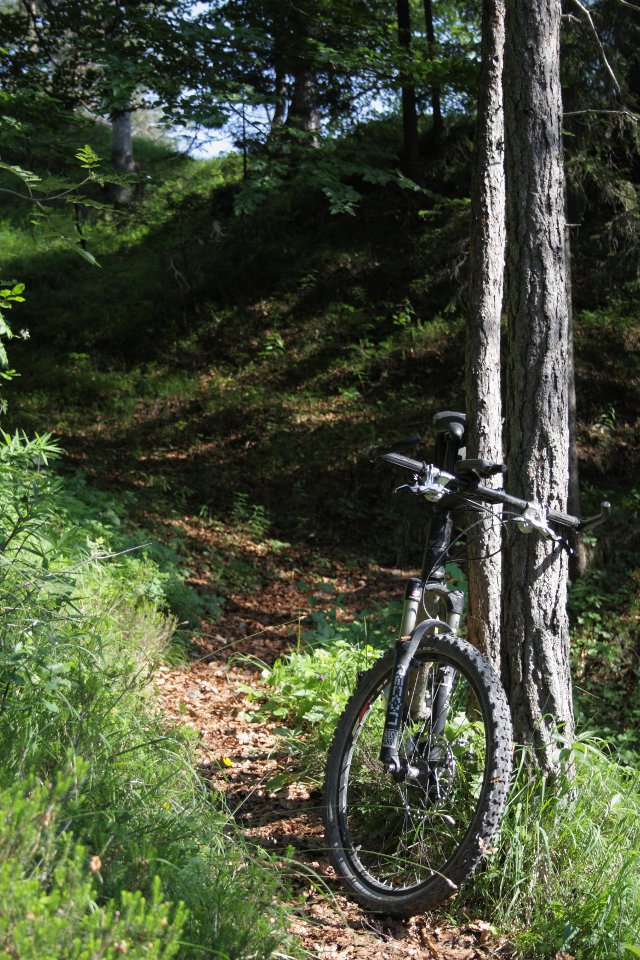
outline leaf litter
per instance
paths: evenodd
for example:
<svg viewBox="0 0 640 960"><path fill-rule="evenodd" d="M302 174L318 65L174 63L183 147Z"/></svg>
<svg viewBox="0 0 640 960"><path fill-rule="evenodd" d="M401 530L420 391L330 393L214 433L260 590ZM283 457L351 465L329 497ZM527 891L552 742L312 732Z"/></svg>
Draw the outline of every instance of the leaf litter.
<svg viewBox="0 0 640 960"><path fill-rule="evenodd" d="M479 919L462 926L452 925L441 912L400 920L367 913L343 894L332 868L324 854L319 791L295 780L294 759L286 754L277 735L277 723L256 719L250 693L263 683L259 666L238 660L238 651L271 662L291 644L291 636L277 625L296 609L291 585L284 579L274 580L251 596L251 616L239 596L213 628L195 640L195 660L182 666L160 666L157 676L157 689L163 710L173 723L190 727L197 735L201 775L225 797L226 804L246 837L276 855L282 854L282 868L292 874L291 885L295 895L291 929L310 956L340 960L490 960L512 960L516 955L511 944L495 934L489 922ZM261 610L271 611L259 632ZM285 782L281 790L269 789L280 780Z"/></svg>

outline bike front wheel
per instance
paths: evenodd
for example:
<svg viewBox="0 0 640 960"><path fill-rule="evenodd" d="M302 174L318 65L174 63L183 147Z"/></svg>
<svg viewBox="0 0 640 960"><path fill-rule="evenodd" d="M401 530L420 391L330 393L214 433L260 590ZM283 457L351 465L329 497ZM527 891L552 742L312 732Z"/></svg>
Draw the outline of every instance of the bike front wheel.
<svg viewBox="0 0 640 960"><path fill-rule="evenodd" d="M452 634L430 634L423 639L411 663L398 749L406 772L401 778L388 773L379 759L394 657L390 650L361 679L340 720L328 758L324 792L325 838L337 873L356 900L369 909L397 916L411 916L449 899L487 853L501 821L509 785L512 757L512 736L509 709L500 682L487 661L469 643Z"/></svg>

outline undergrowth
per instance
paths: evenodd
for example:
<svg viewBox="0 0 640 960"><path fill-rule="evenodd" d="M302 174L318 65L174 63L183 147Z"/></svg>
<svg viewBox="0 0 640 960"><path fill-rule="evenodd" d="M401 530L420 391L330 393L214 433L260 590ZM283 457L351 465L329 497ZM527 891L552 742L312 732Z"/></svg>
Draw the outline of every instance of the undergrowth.
<svg viewBox="0 0 640 960"><path fill-rule="evenodd" d="M465 885L451 909L456 923L463 923L471 916L491 914L492 922L514 942L524 957L545 960L558 956L574 956L582 960L619 960L640 954L640 773L624 763L629 754L637 763L637 753L613 754L611 747L591 734L579 735L571 750L565 751L564 765L573 775L560 777L553 785L545 781L523 754L508 804L498 848L474 879ZM255 715L280 720L284 746L295 758L295 772L278 774L268 786L276 790L295 778L319 786L322 780L326 755L338 719L362 669L368 668L392 640L399 618L399 609L385 608L351 622L337 622L335 615L318 615L308 645L289 654L263 673L266 685Z"/></svg>
<svg viewBox="0 0 640 960"><path fill-rule="evenodd" d="M33 441L5 435L0 446L0 806L0 914L0 954L34 958L54 954L65 943L65 956L86 960L94 956L181 957L267 958L284 939L285 910L278 904L282 883L266 856L244 845L217 795L202 785L194 770L194 742L186 731L167 729L148 691L155 664L167 653L176 624L163 591L176 571L164 572L144 550L115 549L120 522L112 506L77 481L68 485L46 466L56 449L47 436Z"/></svg>
<svg viewBox="0 0 640 960"><path fill-rule="evenodd" d="M269 782L269 789L277 790L291 780L305 781L316 786L321 786L326 754L336 725L360 672L367 670L393 640L400 612L399 606L391 605L369 613L362 613L352 620L342 622L337 619L335 610L328 614L318 611L312 617L313 627L305 633L305 644L276 661L272 667L263 666L262 675L266 686L241 688L255 707L253 717L258 719L266 715L278 722L277 732L290 756L295 759L294 773L280 772Z"/></svg>
<svg viewBox="0 0 640 960"><path fill-rule="evenodd" d="M458 918L481 907L485 913L489 904L493 922L507 932L527 957L545 959L560 955L576 956L580 960L620 960L640 955L640 773L620 764L603 742L579 736L570 750L565 751L564 762L573 774L550 784L533 771L525 754L521 758L503 822L499 849L464 891L455 907Z"/></svg>
<svg viewBox="0 0 640 960"><path fill-rule="evenodd" d="M632 489L615 497L611 523L597 544L590 542L595 560L585 577L573 584L570 593L570 608L572 623L573 674L577 716L584 726L612 745L622 761L640 768L640 593L640 570L637 563L635 532L640 521L640 490ZM603 499L591 492L591 500Z"/></svg>

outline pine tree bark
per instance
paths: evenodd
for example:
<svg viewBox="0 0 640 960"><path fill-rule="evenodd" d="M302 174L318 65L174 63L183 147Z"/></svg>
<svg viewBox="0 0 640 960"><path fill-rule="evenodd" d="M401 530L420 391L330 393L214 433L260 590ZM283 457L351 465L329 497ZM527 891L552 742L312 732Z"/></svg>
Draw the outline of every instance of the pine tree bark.
<svg viewBox="0 0 640 960"><path fill-rule="evenodd" d="M275 79L275 107L273 117L271 121L270 132L273 133L283 126L286 118L287 106L286 107L287 93L287 88L286 79L283 73L277 69Z"/></svg>
<svg viewBox="0 0 640 960"><path fill-rule="evenodd" d="M320 116L318 82L316 68L316 54L313 42L319 13L315 1L307 2L289 6L287 19L295 41L287 72L293 75L293 86L285 126L291 129L298 130L308 135L307 142L314 147L320 146ZM280 70L284 80L284 71Z"/></svg>
<svg viewBox="0 0 640 960"><path fill-rule="evenodd" d="M506 0L505 97L507 207L507 298L508 332L507 401L509 488L518 497L560 510L566 510L568 481L568 447L569 326L565 261L565 217L559 46L561 0ZM567 610L567 559L564 550L534 534L524 535L511 526L506 542L504 561L505 598L503 659L517 742L532 745L536 762L547 772L557 771L559 740L571 741L573 721Z"/></svg>
<svg viewBox="0 0 640 960"><path fill-rule="evenodd" d="M37 0L23 0L23 5L28 17L28 23L27 34L29 45L30 54L37 55L40 49L37 24L38 9Z"/></svg>
<svg viewBox="0 0 640 960"><path fill-rule="evenodd" d="M505 21L504 0L483 0L482 49L472 207L470 267L470 290L467 332L466 365L467 419L467 455L503 462L500 352L505 246L504 121L502 86ZM475 519L467 537L469 601L467 625L469 639L488 657L499 674L501 657L501 591L502 569L500 519L489 515Z"/></svg>

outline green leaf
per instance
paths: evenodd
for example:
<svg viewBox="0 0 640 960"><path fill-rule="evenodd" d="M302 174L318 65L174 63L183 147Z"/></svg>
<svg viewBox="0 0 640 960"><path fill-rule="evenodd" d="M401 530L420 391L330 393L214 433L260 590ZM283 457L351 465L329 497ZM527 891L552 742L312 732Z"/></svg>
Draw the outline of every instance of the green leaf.
<svg viewBox="0 0 640 960"><path fill-rule="evenodd" d="M80 256L81 256L88 262L94 266L101 267L101 265L91 253L83 248L77 245L76 249Z"/></svg>
<svg viewBox="0 0 640 960"><path fill-rule="evenodd" d="M89 144L87 144L76 152L75 156L81 163L82 168L92 170L100 164L101 159Z"/></svg>
<svg viewBox="0 0 640 960"><path fill-rule="evenodd" d="M57 663L49 664L48 667L49 672L54 673L63 673L68 672L71 668L71 664L67 662L59 662Z"/></svg>
<svg viewBox="0 0 640 960"><path fill-rule="evenodd" d="M267 790L271 792L276 792L293 781L294 777L290 774L284 773L279 773L267 781Z"/></svg>
<svg viewBox="0 0 640 960"><path fill-rule="evenodd" d="M36 183L40 182L41 178L37 175L16 165L8 164L0 161L0 169L3 169L13 174L18 177L26 184L32 186Z"/></svg>

